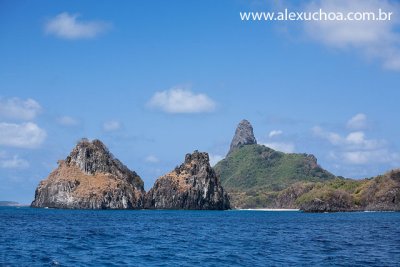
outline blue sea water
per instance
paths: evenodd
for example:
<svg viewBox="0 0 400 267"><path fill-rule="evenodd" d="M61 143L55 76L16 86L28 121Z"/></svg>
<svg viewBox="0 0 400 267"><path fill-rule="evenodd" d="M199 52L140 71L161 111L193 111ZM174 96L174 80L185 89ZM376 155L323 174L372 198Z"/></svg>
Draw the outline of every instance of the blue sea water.
<svg viewBox="0 0 400 267"><path fill-rule="evenodd" d="M234 211L184 211L110 210L67 210L0 207L0 266L300 266L306 265L317 266L400 266L400 213L342 213L310 214L298 212Z"/></svg>

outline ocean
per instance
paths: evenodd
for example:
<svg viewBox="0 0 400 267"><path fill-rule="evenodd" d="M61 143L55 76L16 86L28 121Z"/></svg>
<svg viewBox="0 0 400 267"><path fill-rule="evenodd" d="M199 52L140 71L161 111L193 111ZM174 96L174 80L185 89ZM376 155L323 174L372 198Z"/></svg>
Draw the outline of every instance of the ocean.
<svg viewBox="0 0 400 267"><path fill-rule="evenodd" d="M239 266L400 266L400 213L388 212L366 212L313 214L291 211L175 211L133 210L74 210L36 209L25 207L0 207L0 266Z"/></svg>

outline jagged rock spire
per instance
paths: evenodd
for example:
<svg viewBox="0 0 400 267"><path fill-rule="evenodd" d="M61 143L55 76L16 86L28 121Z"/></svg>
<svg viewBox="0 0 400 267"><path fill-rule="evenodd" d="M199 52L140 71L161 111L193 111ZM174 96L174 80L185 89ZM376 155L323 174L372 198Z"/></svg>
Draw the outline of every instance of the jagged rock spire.
<svg viewBox="0 0 400 267"><path fill-rule="evenodd" d="M98 139L91 141L85 138L82 138L68 156L65 161L67 165L74 165L80 168L81 171L87 174L104 173L109 173L114 175L118 178L126 180L131 183L135 185L138 189L143 190L143 182L140 178L135 172L130 170L110 153L106 146Z"/></svg>
<svg viewBox="0 0 400 267"><path fill-rule="evenodd" d="M248 121L244 119L238 125L236 129L235 134L232 140L228 154L232 152L235 149L244 145L258 144L254 136L253 129L253 128L249 121Z"/></svg>
<svg viewBox="0 0 400 267"><path fill-rule="evenodd" d="M224 210L230 208L229 199L227 194L224 190L215 172L211 167L209 161L209 155L204 152L198 152L197 150L190 154L186 154L184 163L177 167L169 173L157 179L152 189L146 194L145 201L145 208L152 209L190 209L213 210Z"/></svg>

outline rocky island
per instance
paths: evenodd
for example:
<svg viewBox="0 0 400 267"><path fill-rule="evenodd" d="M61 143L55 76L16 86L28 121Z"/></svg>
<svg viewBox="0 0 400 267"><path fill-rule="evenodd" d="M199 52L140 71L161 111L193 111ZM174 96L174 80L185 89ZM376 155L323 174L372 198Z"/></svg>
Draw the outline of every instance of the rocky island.
<svg viewBox="0 0 400 267"><path fill-rule="evenodd" d="M301 210L308 212L327 212L350 211L400 211L400 170L393 170L381 175L371 178L358 180L350 179L337 179L327 182L310 184L307 190L306 190L295 199L295 202ZM285 192L281 195L285 196Z"/></svg>
<svg viewBox="0 0 400 267"><path fill-rule="evenodd" d="M145 193L142 179L134 172L130 170L111 154L103 143L98 140L89 141L83 138L76 146L65 160L60 160L56 169L51 173L47 179L41 181L35 192L35 198L31 205L33 207L67 208L72 209L139 209L143 208L143 198Z"/></svg>
<svg viewBox="0 0 400 267"><path fill-rule="evenodd" d="M16 207L25 206L17 202L13 201L0 201L0 207Z"/></svg>
<svg viewBox="0 0 400 267"><path fill-rule="evenodd" d="M385 174L375 177L358 180L336 176L321 167L314 155L294 153L283 153L257 143L253 133L253 128L247 120L242 120L237 127L227 156L214 167L217 174L221 180L222 184L230 196L231 204L234 208L262 208L299 209L306 212L328 212L369 210L374 211L400 211L400 170L393 170Z"/></svg>
<svg viewBox="0 0 400 267"><path fill-rule="evenodd" d="M56 169L45 180L41 181L35 192L35 198L31 205L33 207L41 207L75 209L179 209L223 210L230 208L228 196L222 187L214 171L210 166L208 154L196 151L192 154L187 154L184 163L173 171L159 178L152 189L146 194L144 190L143 181L135 172L130 170L111 154L104 144L98 140L89 141L83 138L76 146L65 160L60 160Z"/></svg>
<svg viewBox="0 0 400 267"><path fill-rule="evenodd" d="M208 154L194 151L194 154L186 154L184 163L169 173L157 179L152 189L146 195L145 208L152 209L189 209L224 210L230 208L229 199L227 194L222 187L219 180L214 171L210 166Z"/></svg>
<svg viewBox="0 0 400 267"><path fill-rule="evenodd" d="M238 208L297 208L297 205L292 205L284 198L282 203L277 203L279 192L298 182L321 182L336 178L337 177L325 170L318 165L316 157L308 154L286 153L276 151L263 145L258 144L254 135L252 125L246 120L242 120L238 125L231 143L229 152L224 159L217 163L214 168L224 187L228 192L230 196L232 206Z"/></svg>
<svg viewBox="0 0 400 267"><path fill-rule="evenodd" d="M257 143L250 121L242 120L237 127L226 157L213 168L210 166L208 153L195 151L191 154L187 154L183 163L170 172L158 178L151 189L146 194L141 178L112 155L101 141L82 139L65 160L60 160L56 169L37 187L31 207L42 207L80 209L177 209L222 210L232 208L262 208L299 209L306 212L327 212L372 210L377 211L400 211L400 170L393 170L385 174L370 178L358 180L336 176L321 167L314 155L297 153L283 153Z"/></svg>

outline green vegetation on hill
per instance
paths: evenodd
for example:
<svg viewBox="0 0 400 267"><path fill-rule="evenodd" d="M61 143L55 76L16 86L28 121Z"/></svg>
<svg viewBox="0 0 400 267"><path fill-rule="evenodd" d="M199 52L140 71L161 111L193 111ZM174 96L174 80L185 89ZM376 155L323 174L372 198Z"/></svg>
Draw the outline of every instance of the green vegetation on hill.
<svg viewBox="0 0 400 267"><path fill-rule="evenodd" d="M279 152L262 145L252 144L254 145L246 145L233 151L223 160L218 163L214 168L219 176L224 187L228 190L233 190L250 191L255 190L279 191L296 182L305 181L313 182L324 181L335 178L335 176L323 169L318 165L315 157L311 155Z"/></svg>
<svg viewBox="0 0 400 267"><path fill-rule="evenodd" d="M229 153L226 158L217 163L214 169L219 176L224 187L230 194L232 203L234 207L252 208L259 207L274 207L278 192L298 182L323 182L329 180L335 179L336 177L319 166L316 159L313 155L289 153L289 154L273 150L263 145L252 144L239 147Z"/></svg>
<svg viewBox="0 0 400 267"><path fill-rule="evenodd" d="M324 212L370 210L383 210L396 211L400 210L400 170L393 170L383 175L360 180L348 179L334 176L317 165L314 156L302 154L285 154L260 145L248 145L235 150L215 166L216 171L220 176L223 184L230 196L233 208L298 208L304 211L313 212Z"/></svg>
<svg viewBox="0 0 400 267"><path fill-rule="evenodd" d="M320 167L317 163L317 159L312 155L305 154L285 153L274 150L263 145L257 145L251 124L246 120L242 120L238 125L227 156L214 167L215 171L220 178L222 185L229 194L232 208L299 208L304 211L312 212L370 210L400 210L400 170L394 170L387 173L370 179L358 180L346 179L342 177L337 177Z"/></svg>
<svg viewBox="0 0 400 267"><path fill-rule="evenodd" d="M305 211L318 212L332 211L383 210L400 210L400 170L393 170L385 174L377 176L373 178L360 180L346 179L337 179L323 183L315 183L309 191L299 196L295 201L296 205Z"/></svg>

